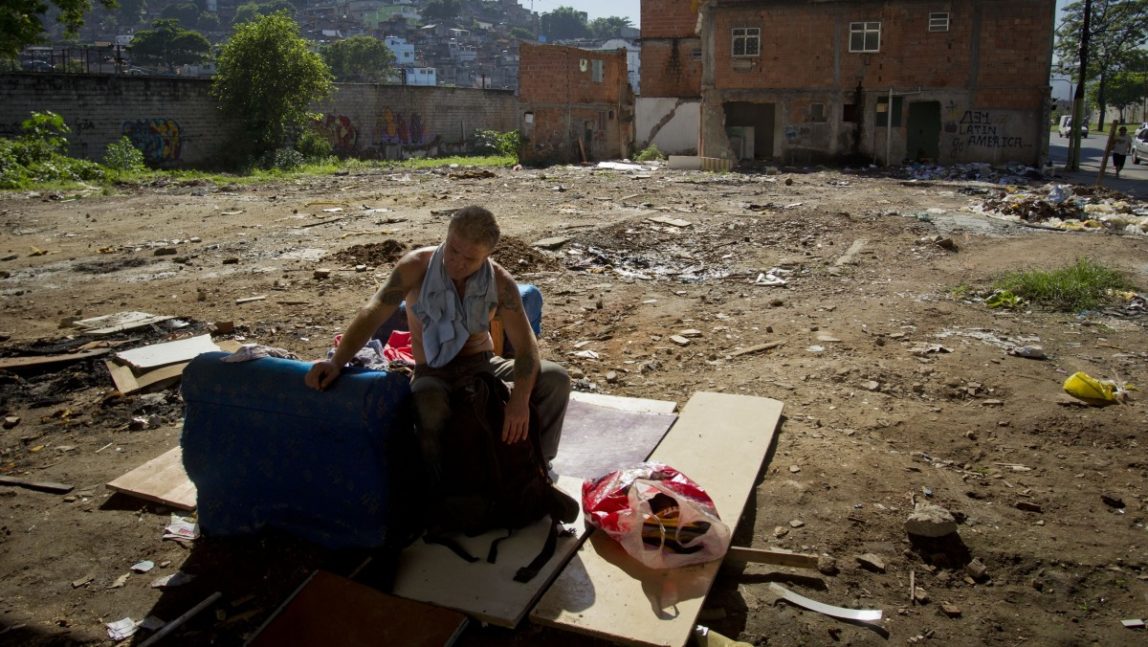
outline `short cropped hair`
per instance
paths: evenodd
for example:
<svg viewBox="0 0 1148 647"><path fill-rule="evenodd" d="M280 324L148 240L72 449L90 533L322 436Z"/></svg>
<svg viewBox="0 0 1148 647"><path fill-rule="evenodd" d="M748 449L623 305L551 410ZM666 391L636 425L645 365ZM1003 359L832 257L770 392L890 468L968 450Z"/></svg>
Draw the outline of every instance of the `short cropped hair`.
<svg viewBox="0 0 1148 647"><path fill-rule="evenodd" d="M493 249L497 244L500 238L500 229L492 213L488 210L479 206L468 206L454 212L449 223L448 232L454 232L469 242L481 244Z"/></svg>

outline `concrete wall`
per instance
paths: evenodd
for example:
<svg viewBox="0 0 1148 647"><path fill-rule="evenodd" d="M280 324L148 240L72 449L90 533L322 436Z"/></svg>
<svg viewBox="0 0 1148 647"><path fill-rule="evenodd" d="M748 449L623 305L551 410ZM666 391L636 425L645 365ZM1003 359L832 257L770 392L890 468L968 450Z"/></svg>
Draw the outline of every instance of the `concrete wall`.
<svg viewBox="0 0 1148 647"><path fill-rule="evenodd" d="M628 82L625 50L605 52L550 45L533 45L522 41L519 46L519 126L524 138L524 147L520 156L523 161L537 163L572 162L620 158L627 156L633 141L634 117L633 95ZM600 79L595 77L595 66L601 69Z"/></svg>
<svg viewBox="0 0 1148 647"><path fill-rule="evenodd" d="M70 137L71 154L94 160L102 159L106 145L128 134L153 165L170 168L219 165L227 160L243 122L235 115L224 115L209 93L211 80L185 78L13 73L0 76L0 136L12 136L20 133L20 123L34 111L52 111L61 115L72 130ZM362 84L342 84L332 98L311 108L324 115L319 127L341 155L375 158L396 158L410 155L448 153L464 150L474 129L512 130L517 127L516 99L511 91Z"/></svg>
<svg viewBox="0 0 1148 647"><path fill-rule="evenodd" d="M700 100L668 98L653 98L639 97L636 101L636 125L635 148L640 150L654 143L663 154L688 155L695 155L697 150L700 110Z"/></svg>
<svg viewBox="0 0 1148 647"><path fill-rule="evenodd" d="M0 137L20 134L20 123L34 111L52 111L62 115L72 132L69 137L72 155L95 160L101 159L108 144L127 134L144 153L150 163L163 167L209 165L232 141L239 122L227 118L215 108L216 102L209 95L210 81L162 77L131 77L107 75L37 74L12 73L0 75Z"/></svg>
<svg viewBox="0 0 1148 647"><path fill-rule="evenodd" d="M1040 164L1048 155L1049 74L1055 0L954 0L942 3L914 0L854 2L715 0L701 8L703 67L701 86L703 109L699 148L704 156L733 157L725 129L730 126L753 125L758 131L756 157L776 157L796 164L856 155L893 163L922 157L944 163L976 162ZM849 52L850 26L854 22L881 22L880 51L868 53ZM732 28L760 28L761 46L758 56L732 57ZM888 131L881 106L891 91L901 106L900 120ZM929 13L949 12L948 31L928 31ZM921 146L921 120L928 113L928 146ZM731 124L730 114L743 115ZM755 121L745 114L763 115Z"/></svg>

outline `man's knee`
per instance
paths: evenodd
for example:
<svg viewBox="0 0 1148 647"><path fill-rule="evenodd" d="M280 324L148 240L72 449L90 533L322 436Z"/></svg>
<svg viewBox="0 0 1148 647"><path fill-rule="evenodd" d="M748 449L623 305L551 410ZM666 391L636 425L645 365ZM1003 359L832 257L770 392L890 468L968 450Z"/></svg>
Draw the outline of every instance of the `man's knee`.
<svg viewBox="0 0 1148 647"><path fill-rule="evenodd" d="M568 397L571 389L571 384L569 375L565 368L560 365L550 362L544 362L536 381L535 390L539 397Z"/></svg>
<svg viewBox="0 0 1148 647"><path fill-rule="evenodd" d="M420 428L437 432L444 428L450 416L449 391L445 384L440 383L436 380L427 380L415 380L412 384L412 396Z"/></svg>

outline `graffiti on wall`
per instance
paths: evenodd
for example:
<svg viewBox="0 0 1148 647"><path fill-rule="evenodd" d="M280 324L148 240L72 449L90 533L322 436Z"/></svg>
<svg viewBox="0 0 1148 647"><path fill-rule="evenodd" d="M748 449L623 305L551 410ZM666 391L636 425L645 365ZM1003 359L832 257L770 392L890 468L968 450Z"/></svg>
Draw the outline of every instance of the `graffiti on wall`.
<svg viewBox="0 0 1148 647"><path fill-rule="evenodd" d="M421 146L429 143L422 121L422 117L417 113L411 112L404 117L402 113L394 111L388 107L384 109L378 120L377 127L380 144L398 144L410 146Z"/></svg>
<svg viewBox="0 0 1148 647"><path fill-rule="evenodd" d="M954 150L958 152L968 148L1012 149L1025 147L1024 137L1012 136L1008 134L1008 125L1005 120L1000 117L994 117L990 111L980 111L966 110L955 124L949 124L945 129L956 134L953 140Z"/></svg>
<svg viewBox="0 0 1148 647"><path fill-rule="evenodd" d="M359 134L358 129L349 117L343 115L327 114L317 123L317 128L328 140L336 153L345 154L352 153L357 149Z"/></svg>
<svg viewBox="0 0 1148 647"><path fill-rule="evenodd" d="M121 132L130 139L133 145L140 150L149 162L158 163L178 161L181 155L182 137L181 127L175 120L158 118L123 122Z"/></svg>

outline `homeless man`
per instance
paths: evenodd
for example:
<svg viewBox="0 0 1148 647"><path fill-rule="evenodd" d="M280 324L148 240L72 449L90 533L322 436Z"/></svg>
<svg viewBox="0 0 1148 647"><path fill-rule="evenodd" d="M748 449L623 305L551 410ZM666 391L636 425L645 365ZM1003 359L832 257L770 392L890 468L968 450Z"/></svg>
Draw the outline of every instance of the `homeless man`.
<svg viewBox="0 0 1148 647"><path fill-rule="evenodd" d="M404 254L387 281L359 311L346 330L332 358L314 363L304 379L309 387L324 391L339 375L343 367L405 300L415 365L411 386L423 442L435 442L450 420L450 390L454 383L483 370L505 381L514 381L511 397L505 408L502 439L509 444L527 439L531 405L535 407L544 459L549 463L556 456L570 390L569 376L561 366L540 359L538 346L528 320L516 282L505 269L488 258L499 240L500 230L490 210L471 205L455 212L450 221L445 241L437 247L422 248ZM513 361L496 356L489 323L497 315L515 352Z"/></svg>

